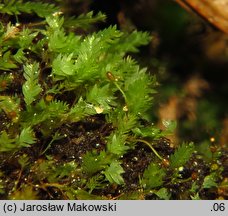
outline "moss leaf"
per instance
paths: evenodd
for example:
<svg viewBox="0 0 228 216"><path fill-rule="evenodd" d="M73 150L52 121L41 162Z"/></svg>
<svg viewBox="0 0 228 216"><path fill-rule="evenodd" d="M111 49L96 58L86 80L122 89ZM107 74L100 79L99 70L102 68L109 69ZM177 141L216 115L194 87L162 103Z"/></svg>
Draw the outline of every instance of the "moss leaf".
<svg viewBox="0 0 228 216"><path fill-rule="evenodd" d="M170 158L170 166L173 168L177 168L181 166L185 165L185 163L189 160L191 156L194 151L194 147L193 143L187 144L185 143L181 145Z"/></svg>
<svg viewBox="0 0 228 216"><path fill-rule="evenodd" d="M147 189L150 189L158 187L162 185L163 183L163 179L165 175L165 173L164 169L160 168L157 164L153 163L152 162L144 172L143 177L141 181L142 186Z"/></svg>
<svg viewBox="0 0 228 216"><path fill-rule="evenodd" d="M124 171L120 164L121 163L117 161L113 161L110 165L104 172L105 176L110 183L114 183L119 184L119 185L124 183L124 180L122 176L120 175L125 172Z"/></svg>

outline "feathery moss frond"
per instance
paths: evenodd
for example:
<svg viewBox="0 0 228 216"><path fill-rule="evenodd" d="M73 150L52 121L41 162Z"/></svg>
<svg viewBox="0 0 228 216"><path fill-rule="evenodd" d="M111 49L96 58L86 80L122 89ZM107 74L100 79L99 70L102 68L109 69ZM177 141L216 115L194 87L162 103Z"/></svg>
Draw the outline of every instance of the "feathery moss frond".
<svg viewBox="0 0 228 216"><path fill-rule="evenodd" d="M82 169L87 173L85 174L91 175L98 172L99 171L103 170L110 162L110 158L108 156L105 151L100 152L99 154L93 151L94 152L87 152L83 157Z"/></svg>
<svg viewBox="0 0 228 216"><path fill-rule="evenodd" d="M113 161L110 165L111 166L107 167L105 171L103 172L107 180L111 183L115 183L121 185L119 184L124 184L124 180L122 176L120 175L124 173L124 171L120 164L121 163L117 161Z"/></svg>
<svg viewBox="0 0 228 216"><path fill-rule="evenodd" d="M78 28L89 29L94 23L103 22L105 21L106 17L106 15L100 12L98 12L95 16L93 12L94 11L91 11L85 14L82 14L77 17L70 17L66 18L66 19L64 23L64 27L69 28Z"/></svg>
<svg viewBox="0 0 228 216"><path fill-rule="evenodd" d="M185 165L185 163L189 160L192 155L194 151L194 144L192 143L186 144L188 143L183 143L182 145L178 147L178 149L174 152L175 153L171 155L170 160L170 166L173 168L177 168L181 166Z"/></svg>
<svg viewBox="0 0 228 216"><path fill-rule="evenodd" d="M152 98L152 93L156 92L151 88L155 86L154 82L150 81L151 79L148 74L146 74L144 69L138 71L127 78L125 84L125 92L127 100L127 105L130 113L137 116L138 115L143 116L148 110L151 106L153 97Z"/></svg>
<svg viewBox="0 0 228 216"><path fill-rule="evenodd" d="M58 11L59 9L55 5L47 3L37 2L24 2L21 0L20 1L16 0L5 0L3 5L2 3L0 6L0 13L5 13L11 15L18 15L22 13L35 13L39 16L41 17L45 17Z"/></svg>
<svg viewBox="0 0 228 216"><path fill-rule="evenodd" d="M29 128L24 128L18 136L13 138L9 136L9 134L4 131L1 133L0 138L0 152L14 151L19 149L23 147L28 147L36 142L36 140L33 133L32 129L28 127Z"/></svg>
<svg viewBox="0 0 228 216"><path fill-rule="evenodd" d="M165 173L164 169L161 168L157 165L159 164L151 163L148 167L144 172L143 177L141 181L142 186L147 189L152 189L161 186L163 183L163 178L165 177Z"/></svg>
<svg viewBox="0 0 228 216"><path fill-rule="evenodd" d="M36 98L42 90L38 82L39 74L39 64L36 62L32 64L26 64L24 67L24 76L26 80L27 81L23 84L22 89L24 97L24 99L27 105L29 105L33 102L34 102Z"/></svg>
<svg viewBox="0 0 228 216"><path fill-rule="evenodd" d="M121 134L116 134L114 133L110 135L108 139L107 147L107 151L112 154L120 156L125 154L129 148L126 144L126 136L125 136Z"/></svg>
<svg viewBox="0 0 228 216"><path fill-rule="evenodd" d="M115 97L114 97L111 89L109 84L106 85L101 87L99 87L96 85L94 85L92 89L88 92L86 98L88 102L93 104L99 108L101 109L100 113L106 112L112 108L110 107L112 107L116 106Z"/></svg>

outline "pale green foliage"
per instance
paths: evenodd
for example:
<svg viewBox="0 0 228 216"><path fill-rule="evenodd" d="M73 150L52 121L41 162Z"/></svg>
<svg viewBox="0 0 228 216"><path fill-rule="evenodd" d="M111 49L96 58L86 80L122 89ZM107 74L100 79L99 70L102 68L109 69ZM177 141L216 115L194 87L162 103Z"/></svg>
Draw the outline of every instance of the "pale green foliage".
<svg viewBox="0 0 228 216"><path fill-rule="evenodd" d="M194 147L193 143L188 143L190 144L183 143L175 152L175 153L171 155L170 160L170 166L173 168L177 168L182 166L186 164L185 163L189 160L192 155L192 154L194 151Z"/></svg>
<svg viewBox="0 0 228 216"><path fill-rule="evenodd" d="M139 51L137 47L148 44L150 42L151 38L147 32L139 32L135 30L129 35L124 35L121 39L121 46L119 45L116 46L115 49L122 52L137 52Z"/></svg>
<svg viewBox="0 0 228 216"><path fill-rule="evenodd" d="M14 97L2 95L1 97L0 95L0 113L2 109L6 114L10 114L11 112L15 112L17 117L18 114L19 116L19 112L20 100L18 97L14 96Z"/></svg>
<svg viewBox="0 0 228 216"><path fill-rule="evenodd" d="M214 171L214 173L210 173L212 174L206 176L204 179L203 184L203 188L207 189L213 187L217 187L217 185L218 185L216 181L217 181L217 175Z"/></svg>
<svg viewBox="0 0 228 216"><path fill-rule="evenodd" d="M68 54L75 53L76 56L77 52L77 46L79 46L80 42L80 36L76 36L72 33L69 33L67 36L65 33L63 30L64 29L56 29L58 30L53 30L54 32L50 34L50 37L48 42L48 46L50 50L50 51L64 54L64 53ZM60 56L57 58L61 58L61 54Z"/></svg>
<svg viewBox="0 0 228 216"><path fill-rule="evenodd" d="M10 192L10 199L36 199L39 194L35 192L34 186L38 184L37 191L48 194L53 199L58 192L62 198L79 199L100 199L104 198L91 193L113 186L121 187L125 184L124 169L131 165L132 161L125 161L125 155L137 150L136 145L140 142L145 144L153 150L150 164L141 176L137 176L135 182L140 191L129 191L130 197L141 199L149 191L161 199L169 199L170 195L166 186L165 175L172 181L176 181L176 168L185 164L190 158L194 150L192 144L180 146L170 158L170 173L160 166L154 153L158 156L156 148L152 146L154 140L158 140L163 136L172 133L176 126L175 122L165 121L166 130L162 131L155 126L151 120L152 116L153 95L157 84L156 78L149 74L146 68L140 68L139 64L129 55L133 52L138 52L141 45L148 44L151 38L149 33L134 31L130 33L119 31L115 25L96 32L91 27L94 22L104 21L105 15L101 13L95 14L91 12L75 17L68 17L63 14L58 7L51 4L28 1L5 0L0 6L3 19L0 23L0 70L5 72L0 77L0 113L2 120L0 136L0 152L10 154L19 155L18 162L20 174L14 188ZM79 133L84 137L89 135L84 147L84 141L79 144L80 152L73 153L82 160L77 164L68 158L59 161L58 157L63 155L54 155L58 149L69 150L69 145L79 145L72 142ZM38 22L32 23L22 23L21 13L32 14ZM206 177L203 185L206 189L213 185L213 179ZM35 157L30 158L30 152L24 149L33 145L31 152L38 150ZM17 19L18 24L7 23L12 13ZM90 123L99 126L90 132L86 130ZM4 193L4 185L0 180L0 193ZM26 186L25 181L21 179L27 179L30 184ZM11 178L4 176L7 181ZM115 187L112 195L116 194ZM143 152L148 153L146 147Z"/></svg>
<svg viewBox="0 0 228 216"><path fill-rule="evenodd" d="M0 137L0 152L10 151L11 150L15 148L15 140L10 138L6 132L7 131L2 131Z"/></svg>
<svg viewBox="0 0 228 216"><path fill-rule="evenodd" d="M103 151L98 154L95 152L88 152L84 155L83 160L82 167L85 172L89 175L91 175L95 173L104 169L110 162L110 158L107 156L105 151Z"/></svg>
<svg viewBox="0 0 228 216"><path fill-rule="evenodd" d="M28 127L23 129L20 134L13 138L10 137L6 132L7 131L3 131L0 136L0 152L12 151L13 150L19 149L23 147L28 147L32 144L36 142L32 129Z"/></svg>
<svg viewBox="0 0 228 216"><path fill-rule="evenodd" d="M65 78L63 77L67 77L71 76L76 75L76 72L74 64L74 60L72 58L72 54L68 55L60 55L62 54L58 55L56 59L54 59L53 64L53 74L59 76L57 77L62 77L63 80Z"/></svg>
<svg viewBox="0 0 228 216"><path fill-rule="evenodd" d="M175 128L176 128L176 123L175 121L163 120L163 125L164 123L165 129L163 131L161 130L157 127L153 125L145 127L143 125L139 125L139 127L134 128L133 131L136 136L142 137L146 137L151 138L155 140L157 140L162 137L164 137L173 133Z"/></svg>
<svg viewBox="0 0 228 216"><path fill-rule="evenodd" d="M52 34L53 34L55 30L58 31L64 30L62 28L64 21L64 17L58 15L50 14L49 15L45 17L46 21L48 25L48 27L47 32L43 32L47 34L47 35Z"/></svg>
<svg viewBox="0 0 228 216"><path fill-rule="evenodd" d="M36 13L38 16L43 17L44 17L57 11L58 9L57 7L52 4L43 3L37 2L24 2L21 0L20 1L16 0L5 0L4 3L5 4L0 4L0 13L6 13L12 15L14 14L15 15L21 14L22 12L27 13Z"/></svg>
<svg viewBox="0 0 228 216"><path fill-rule="evenodd" d="M23 128L23 129L20 134L17 140L17 142L20 147L28 147L32 144L36 142L35 141L34 135L32 129L28 127L29 128Z"/></svg>
<svg viewBox="0 0 228 216"><path fill-rule="evenodd" d="M67 119L71 122L75 122L79 121L84 118L90 115L92 115L96 114L96 111L94 106L86 102L81 98L79 98L78 102L72 107L67 115Z"/></svg>
<svg viewBox="0 0 228 216"><path fill-rule="evenodd" d="M100 189L104 187L104 177L100 174L98 174L90 178L86 184L86 188L90 189L89 190L89 194L90 193L95 189Z"/></svg>
<svg viewBox="0 0 228 216"><path fill-rule="evenodd" d="M12 52L8 51L6 52L1 56L0 57L0 70L5 70L7 71L12 69L17 68L17 66L13 61L13 57L12 59L11 53Z"/></svg>
<svg viewBox="0 0 228 216"><path fill-rule="evenodd" d="M169 120L165 120L165 118L162 122L165 127L165 129L162 133L163 137L164 136L168 135L173 134L173 133L177 126L177 122L175 121Z"/></svg>
<svg viewBox="0 0 228 216"><path fill-rule="evenodd" d="M159 167L159 165L154 163L151 163L148 167L144 172L143 177L141 181L141 184L144 188L149 189L155 188L161 186L163 183L163 179L165 175L165 170Z"/></svg>
<svg viewBox="0 0 228 216"><path fill-rule="evenodd" d="M16 191L13 193L9 195L9 199L12 200L34 200L38 199L38 196L37 191L34 190L32 186L24 184L21 187L21 189Z"/></svg>
<svg viewBox="0 0 228 216"><path fill-rule="evenodd" d="M38 32L33 32L30 30L26 28L24 28L19 34L20 38L19 36L19 40L18 43L21 48L25 49L29 47L34 39L38 34Z"/></svg>
<svg viewBox="0 0 228 216"><path fill-rule="evenodd" d="M92 89L88 92L86 97L87 101L95 105L100 107L102 111L103 110L106 111L106 112L111 109L111 107L117 106L116 105L115 98L112 93L112 89L111 89L109 84L105 85L106 86L99 87L95 84Z"/></svg>
<svg viewBox="0 0 228 216"><path fill-rule="evenodd" d="M86 29L90 28L92 24L99 22L101 22L105 21L106 17L106 15L100 12L98 14L94 15L93 11L87 13L86 14L82 14L77 17L71 17L67 18L65 22L64 23L64 27L71 28L77 28L81 27L85 29Z"/></svg>
<svg viewBox="0 0 228 216"><path fill-rule="evenodd" d="M64 163L55 164L55 162L51 157L50 159L41 161L41 162L35 164L34 163L32 168L33 174L32 172L34 180L38 180L42 181L47 180L52 183L62 180L70 178L70 175L78 171L76 169L78 165L73 161Z"/></svg>
<svg viewBox="0 0 228 216"><path fill-rule="evenodd" d="M130 147L126 146L125 142L126 136L125 136L121 134L114 134L116 133L112 134L109 138L107 145L107 151L113 154L115 154L119 156L120 156L126 153L129 148Z"/></svg>
<svg viewBox="0 0 228 216"><path fill-rule="evenodd" d="M160 199L169 200L170 199L170 195L168 190L166 189L168 188L162 188L160 189L156 192L155 193Z"/></svg>
<svg viewBox="0 0 228 216"><path fill-rule="evenodd" d="M106 178L110 183L123 184L124 182L124 180L122 176L120 175L125 172L124 171L120 164L121 163L117 161L113 161L107 169L106 167L106 170L102 173L104 173Z"/></svg>
<svg viewBox="0 0 228 216"><path fill-rule="evenodd" d="M138 123L137 121L137 117L134 115L130 114L126 115L125 112L123 115L123 113L118 116L118 118L119 118L117 123L118 127L118 130L120 134L125 134L131 132L133 128L135 128Z"/></svg>
<svg viewBox="0 0 228 216"><path fill-rule="evenodd" d="M18 63L23 63L26 59L25 54L22 48L20 49L18 49L17 53L13 56L15 61Z"/></svg>
<svg viewBox="0 0 228 216"><path fill-rule="evenodd" d="M159 139L161 137L162 131L158 128L154 126L150 126L146 127L140 126L141 127L134 128L133 131L136 136L145 137L151 138L157 140L155 139Z"/></svg>
<svg viewBox="0 0 228 216"><path fill-rule="evenodd" d="M118 133L121 134L125 134L130 132L136 127L138 123L137 118L136 116L131 114L127 114L118 110L117 111L117 112L108 113L110 114L108 119L117 129L118 127Z"/></svg>
<svg viewBox="0 0 228 216"><path fill-rule="evenodd" d="M63 164L52 168L51 170L50 167L47 169L47 172L49 172L47 176L48 181L51 182L58 182L59 180L60 179L69 178L70 174L74 173L76 171L77 165L76 163L72 161L73 162L65 163Z"/></svg>
<svg viewBox="0 0 228 216"><path fill-rule="evenodd" d="M130 113L137 115L143 116L148 109L150 108L152 100L151 94L155 92L150 88L151 83L150 83L150 76L146 74L144 68L143 70L137 71L126 79L125 86L127 102L127 105Z"/></svg>
<svg viewBox="0 0 228 216"><path fill-rule="evenodd" d="M22 115L22 121L23 125L33 126L39 124L48 120L55 119L56 121L61 117L62 117L64 113L66 113L68 109L68 105L62 101L60 101L54 100L46 104L44 100L40 100L33 108L33 109L26 110Z"/></svg>
<svg viewBox="0 0 228 216"><path fill-rule="evenodd" d="M26 80L27 81L23 84L22 89L24 95L24 99L27 105L30 105L36 98L42 90L38 82L39 72L39 65L38 63L35 63L31 64L26 64L24 67L24 76Z"/></svg>
<svg viewBox="0 0 228 216"><path fill-rule="evenodd" d="M201 199L198 192L192 196L191 197L192 200L201 200Z"/></svg>

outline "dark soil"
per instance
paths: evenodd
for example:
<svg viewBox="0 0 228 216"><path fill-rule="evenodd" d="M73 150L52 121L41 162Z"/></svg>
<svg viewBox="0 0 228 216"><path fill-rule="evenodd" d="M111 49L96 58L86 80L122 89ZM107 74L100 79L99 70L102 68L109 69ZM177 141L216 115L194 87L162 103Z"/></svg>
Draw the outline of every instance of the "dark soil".
<svg viewBox="0 0 228 216"><path fill-rule="evenodd" d="M206 164L203 160L194 155L184 168L184 170L179 171L179 179L175 183L171 183L169 178L171 178L173 173L169 168L160 162L149 148L142 143L138 143L134 149L130 150L127 154L122 157L122 165L125 172L123 175L124 180L126 184L124 186L108 185L100 190L98 189L93 192L94 194L111 198L120 197L124 194L127 194L140 191L139 183L144 171L151 161L156 161L170 173L165 180L165 184L171 195L171 199L189 199L191 186L194 181L201 183L205 177L210 174L210 164ZM49 156L53 156L56 161L60 164L71 161L75 161L80 165L82 162L82 156L87 152L96 149L98 152L105 149L106 143L105 137L111 133L113 129L111 125L105 123L105 119L95 116L75 124L62 126L62 133L67 134L66 138L60 140L53 144L47 152ZM15 184L19 180L18 186L25 183L35 184L31 178L34 175L28 170L23 171L19 179L18 176L20 172L20 166L18 163L18 159L21 155L26 154L29 156L29 163L34 164L45 158L41 153L46 146L38 142L37 144L19 151L12 155L4 154L0 154L0 168L5 174L6 191L11 191ZM161 139L153 144L155 149L164 157L168 158L175 150L169 146L169 140L165 139ZM60 190L51 186L47 191L42 189L38 190L41 199L65 199ZM217 190L202 190L199 195L204 199L214 199L219 196ZM222 173L221 179L227 177L227 152L223 152L219 162L225 167L224 171ZM148 199L157 199L156 195L148 193L145 198ZM6 197L2 195L1 199L5 199ZM187 181L184 179L190 179Z"/></svg>

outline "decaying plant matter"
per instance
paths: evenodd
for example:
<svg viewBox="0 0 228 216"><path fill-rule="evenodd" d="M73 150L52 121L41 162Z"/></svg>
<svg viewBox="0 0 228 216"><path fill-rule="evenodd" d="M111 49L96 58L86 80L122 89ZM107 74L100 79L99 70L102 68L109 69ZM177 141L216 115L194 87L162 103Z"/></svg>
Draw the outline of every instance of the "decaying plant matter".
<svg viewBox="0 0 228 216"><path fill-rule="evenodd" d="M227 34L228 34L228 1L226 0L174 0L186 9L188 10L192 10L201 16L219 29Z"/></svg>

